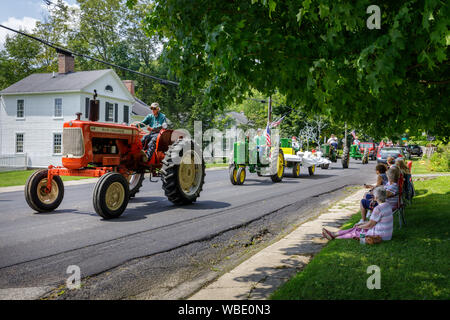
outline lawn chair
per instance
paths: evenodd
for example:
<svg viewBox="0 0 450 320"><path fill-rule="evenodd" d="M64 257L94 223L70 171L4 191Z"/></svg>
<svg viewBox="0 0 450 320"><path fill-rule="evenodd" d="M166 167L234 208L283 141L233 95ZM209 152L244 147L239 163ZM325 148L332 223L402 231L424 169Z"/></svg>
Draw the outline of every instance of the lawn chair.
<svg viewBox="0 0 450 320"><path fill-rule="evenodd" d="M409 169L411 173L412 171L412 161L411 160L407 162L407 166Z"/></svg>
<svg viewBox="0 0 450 320"><path fill-rule="evenodd" d="M404 202L405 206L408 206L412 204L412 200L415 195L415 191L412 179L412 175L410 174L405 174L404 177L404 184L402 190L403 188Z"/></svg>

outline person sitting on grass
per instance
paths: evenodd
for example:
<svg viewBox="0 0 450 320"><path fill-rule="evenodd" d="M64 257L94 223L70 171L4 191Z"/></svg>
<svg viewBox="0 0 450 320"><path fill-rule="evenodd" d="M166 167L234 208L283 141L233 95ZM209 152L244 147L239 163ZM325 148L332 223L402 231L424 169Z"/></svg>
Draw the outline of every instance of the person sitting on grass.
<svg viewBox="0 0 450 320"><path fill-rule="evenodd" d="M398 202L398 193L399 191L398 186L399 172L400 172L398 168L395 167L388 170L386 174L389 182L384 185L387 194L387 198L386 202L391 204L393 210L396 209ZM361 214L361 219L358 223L360 224L365 223L368 210L373 210L378 204L374 198L365 199L365 198L361 200L360 206Z"/></svg>
<svg viewBox="0 0 450 320"><path fill-rule="evenodd" d="M338 239L347 239L354 238L359 239L361 233L365 234L365 236L378 236L382 238L382 240L391 240L393 231L393 214L391 205L386 202L387 198L387 192L384 187L380 186L373 190L375 200L380 204L374 209L369 221L362 224L355 224L353 228L345 230L340 230L337 232L332 232L323 227L322 231L322 235L329 240Z"/></svg>

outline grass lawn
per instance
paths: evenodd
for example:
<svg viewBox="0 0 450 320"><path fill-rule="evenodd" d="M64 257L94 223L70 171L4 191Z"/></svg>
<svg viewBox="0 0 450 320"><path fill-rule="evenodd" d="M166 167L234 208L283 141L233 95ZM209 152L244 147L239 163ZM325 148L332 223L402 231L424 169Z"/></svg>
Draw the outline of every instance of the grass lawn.
<svg viewBox="0 0 450 320"><path fill-rule="evenodd" d="M412 158L411 160L413 161L412 168L412 174L422 174L435 173L427 169L425 162L419 158Z"/></svg>
<svg viewBox="0 0 450 320"><path fill-rule="evenodd" d="M223 167L227 167L230 165L227 163L206 163L206 168L210 168Z"/></svg>
<svg viewBox="0 0 450 320"><path fill-rule="evenodd" d="M23 185L25 184L27 179L35 170L23 170L21 171L16 171L0 172L0 187L14 186ZM89 179L89 177L77 177L65 176L61 176L62 180L65 181L85 179Z"/></svg>
<svg viewBox="0 0 450 320"><path fill-rule="evenodd" d="M449 229L450 219L450 177L440 177L435 179L414 182L417 194L412 205L406 209L407 226L398 229L396 215L393 239L376 245L362 245L356 240L333 240L316 255L303 271L299 273L287 282L272 295L271 299L446 299L450 299L450 258ZM367 268L372 265L380 266L381 274L381 289L369 290L366 285L366 281L371 274L367 274ZM349 228L360 219L357 213L343 228Z"/></svg>
<svg viewBox="0 0 450 320"><path fill-rule="evenodd" d="M434 174L445 173L450 173L448 172L442 172L432 171L428 169L425 161L420 159L421 158L412 158L413 163L412 166L412 174L431 174L436 173Z"/></svg>

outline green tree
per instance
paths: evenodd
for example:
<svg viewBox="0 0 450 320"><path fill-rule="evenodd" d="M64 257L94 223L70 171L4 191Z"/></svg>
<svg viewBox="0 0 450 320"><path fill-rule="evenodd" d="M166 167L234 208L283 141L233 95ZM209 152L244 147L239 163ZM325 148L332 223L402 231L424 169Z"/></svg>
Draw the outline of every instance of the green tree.
<svg viewBox="0 0 450 320"><path fill-rule="evenodd" d="M38 59L36 58L41 51L41 46L36 42L27 37L19 34L16 34L12 36L7 36L4 46L4 49L0 51L0 88L5 88L9 86L34 72L40 65Z"/></svg>
<svg viewBox="0 0 450 320"><path fill-rule="evenodd" d="M302 107L306 112L327 115L340 122L344 121L374 136L403 133L406 128L429 131L442 136L449 136L449 62L448 58L450 5L441 0L380 1L381 29L367 29L366 22L370 15L365 11L372 2L368 0L305 0L301 1L275 0L219 1L199 0L155 0L153 6L149 8L144 27L148 35L166 39L164 55L171 71L181 82L183 88L206 95L205 102L210 105L222 107L231 102L244 99L249 91L254 88L267 96L277 91L286 96L289 104ZM138 0L127 0L130 6Z"/></svg>

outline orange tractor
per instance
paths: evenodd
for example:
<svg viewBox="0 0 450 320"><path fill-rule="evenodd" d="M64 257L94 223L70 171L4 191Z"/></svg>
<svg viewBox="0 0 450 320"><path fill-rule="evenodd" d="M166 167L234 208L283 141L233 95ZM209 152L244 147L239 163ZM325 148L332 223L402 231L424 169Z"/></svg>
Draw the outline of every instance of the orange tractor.
<svg viewBox="0 0 450 320"><path fill-rule="evenodd" d="M63 124L63 151L62 161L63 167L55 167L51 165L46 169L36 171L28 178L25 188L25 197L28 204L31 208L39 212L47 212L55 210L60 204L64 195L64 186L60 176L100 177L93 190L93 205L96 212L105 219L117 218L124 212L130 198L135 196L141 187L145 172L149 172L153 176L161 176L162 186L168 199L176 205L188 204L196 201L202 190L205 174L205 166L200 148L193 140L183 137L183 133L165 128L161 128L158 134L155 151L150 159L144 160L141 153L142 147L141 139L147 133L133 124L129 125L102 123L96 122L98 118L98 104L95 98L91 102L89 121L80 120L81 113L77 113L77 119Z"/></svg>

